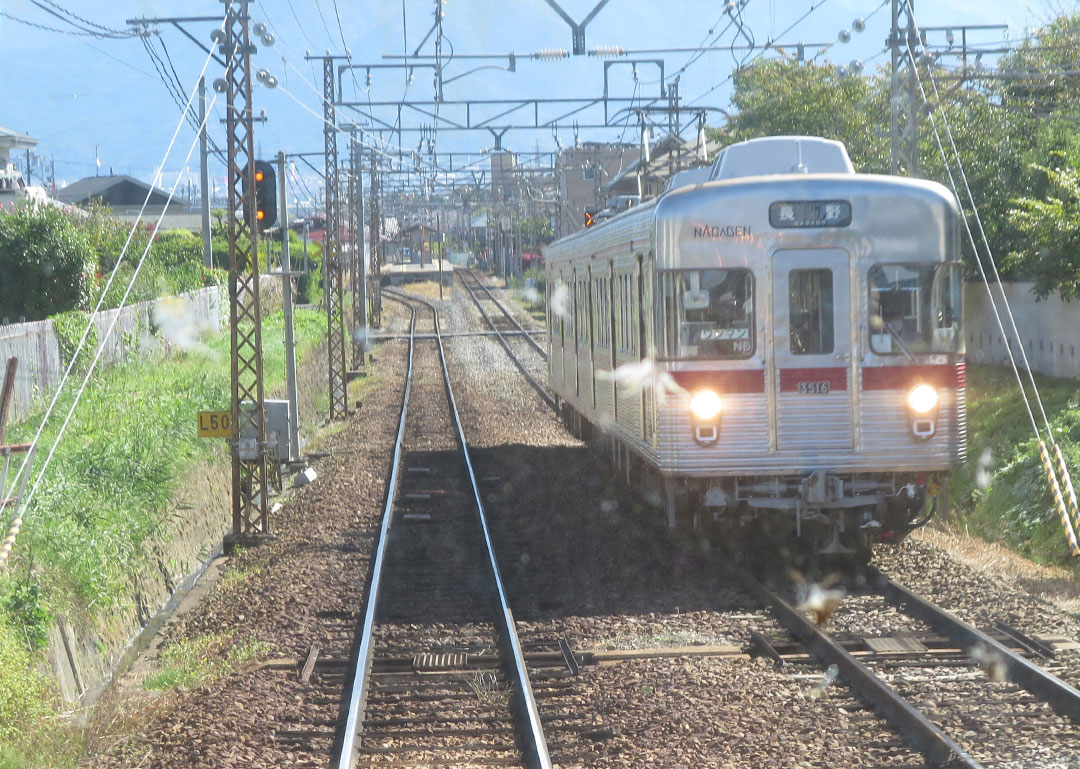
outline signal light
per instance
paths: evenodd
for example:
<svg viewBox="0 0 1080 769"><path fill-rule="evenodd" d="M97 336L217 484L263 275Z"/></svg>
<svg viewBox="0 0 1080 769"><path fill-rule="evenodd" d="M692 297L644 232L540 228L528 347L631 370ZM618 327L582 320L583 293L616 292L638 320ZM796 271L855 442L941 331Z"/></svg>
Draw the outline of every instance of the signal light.
<svg viewBox="0 0 1080 769"><path fill-rule="evenodd" d="M589 227L593 226L596 222L595 216L593 212L586 210L584 213L584 226Z"/></svg>
<svg viewBox="0 0 1080 769"><path fill-rule="evenodd" d="M277 198L276 177L273 166L270 162L256 160L254 171L254 204L255 208L253 216L257 227L261 230L269 229L277 220ZM247 188L248 170L246 166L242 172L245 220L251 221L252 215L248 207L251 196Z"/></svg>

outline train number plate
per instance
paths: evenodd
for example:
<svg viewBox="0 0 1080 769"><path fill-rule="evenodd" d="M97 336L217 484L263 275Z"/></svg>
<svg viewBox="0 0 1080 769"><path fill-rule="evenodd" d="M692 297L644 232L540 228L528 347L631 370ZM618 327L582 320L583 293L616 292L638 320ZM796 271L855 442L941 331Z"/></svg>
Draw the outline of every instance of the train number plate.
<svg viewBox="0 0 1080 769"><path fill-rule="evenodd" d="M829 381L806 381L798 383L798 394L826 394L830 392L830 385Z"/></svg>

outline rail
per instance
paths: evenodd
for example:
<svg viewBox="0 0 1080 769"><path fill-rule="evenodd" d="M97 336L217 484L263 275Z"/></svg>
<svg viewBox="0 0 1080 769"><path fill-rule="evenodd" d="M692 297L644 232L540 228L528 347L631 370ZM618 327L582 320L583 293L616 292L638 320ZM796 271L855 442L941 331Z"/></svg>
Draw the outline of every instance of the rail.
<svg viewBox="0 0 1080 769"><path fill-rule="evenodd" d="M875 675L839 644L823 632L794 607L746 572L739 569L735 575L758 600L772 608L780 622L811 651L822 660L837 666L840 675L898 729L932 764L981 769L981 765L977 762L921 712Z"/></svg>
<svg viewBox="0 0 1080 769"><path fill-rule="evenodd" d="M466 274L484 291L492 302L498 306L505 316L515 327L520 332L525 335L527 340L540 354L546 361L548 357L548 353L542 346L529 336L528 331L524 329L500 301L494 296L489 287L485 284L471 272L463 272L459 273L463 278ZM469 293L472 295L471 288Z"/></svg>
<svg viewBox="0 0 1080 769"><path fill-rule="evenodd" d="M1045 670L971 625L957 618L893 581L872 566L866 573L870 583L888 599L927 624L937 632L968 649L981 647L1003 665L1007 679L1047 702L1058 713L1080 722L1080 691Z"/></svg>
<svg viewBox="0 0 1080 769"><path fill-rule="evenodd" d="M388 487L371 575L360 642L357 654L354 674L340 751L336 765L338 769L351 769L358 736L359 720L366 704L368 676L370 671L373 651L372 643L378 597L388 541L393 508L396 499L398 482L412 380L416 318L416 310L406 303L411 312L409 349L405 388L391 465Z"/></svg>
<svg viewBox="0 0 1080 769"><path fill-rule="evenodd" d="M558 412L558 406L555 400L533 376L528 371L518 357L514 354L504 336L504 332L498 329L477 299L473 290L466 282L462 273L462 284L466 289L487 323L495 333L500 343L513 362L544 401L552 410ZM518 329L533 346L540 347L518 324ZM509 317L509 313L500 305L501 310ZM480 285L486 289L474 276L470 276ZM543 352L543 358L547 360L547 355ZM510 319L517 325L516 319Z"/></svg>
<svg viewBox="0 0 1080 769"><path fill-rule="evenodd" d="M430 302L389 289L383 289L386 297L407 306L411 313L409 350L406 386L395 446L387 499L374 560L370 585L341 750L337 765L338 769L350 769L357 744L360 717L367 695L367 682L373 652L372 641L379 589L393 507L397 492L398 471L400 464L413 368L416 310L409 302L421 303L433 312L435 334L450 411L465 462L488 557L500 604L501 638L506 646L512 674L516 681L516 696L519 701L519 735L526 761L535 769L551 769L551 763L537 705L532 690L523 652L498 565L477 479L452 389L437 310Z"/></svg>

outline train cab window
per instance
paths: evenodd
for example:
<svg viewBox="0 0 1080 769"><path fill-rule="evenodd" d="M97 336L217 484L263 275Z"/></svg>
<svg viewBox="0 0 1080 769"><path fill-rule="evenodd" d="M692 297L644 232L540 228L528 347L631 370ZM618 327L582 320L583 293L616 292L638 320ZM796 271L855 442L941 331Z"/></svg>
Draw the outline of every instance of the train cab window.
<svg viewBox="0 0 1080 769"><path fill-rule="evenodd" d="M693 271L669 271L660 274L659 281L664 314L663 328L660 337L661 356L667 358L688 359L749 358L754 350L753 277L751 271L744 269L710 269Z"/></svg>
<svg viewBox="0 0 1080 769"><path fill-rule="evenodd" d="M803 270L792 270L789 274L789 333L791 352L796 355L829 354L834 350L833 289L832 271L828 269L807 269Z"/></svg>
<svg viewBox="0 0 1080 769"><path fill-rule="evenodd" d="M919 353L941 353L960 352L963 343L961 298L962 286L959 264L883 264L872 267L868 273L870 345L873 352L883 355L909 355Z"/></svg>

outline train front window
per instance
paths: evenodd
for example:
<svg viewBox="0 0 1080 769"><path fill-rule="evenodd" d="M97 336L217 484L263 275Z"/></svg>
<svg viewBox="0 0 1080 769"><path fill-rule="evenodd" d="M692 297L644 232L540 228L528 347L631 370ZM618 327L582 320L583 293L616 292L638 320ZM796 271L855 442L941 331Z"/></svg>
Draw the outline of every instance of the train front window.
<svg viewBox="0 0 1080 769"><path fill-rule="evenodd" d="M961 277L959 264L880 264L870 269L868 277L869 287L869 306L870 346L874 353L885 355L903 355L960 352L963 341L961 330Z"/></svg>
<svg viewBox="0 0 1080 769"><path fill-rule="evenodd" d="M833 289L832 271L828 269L800 269L789 272L789 333L791 353L800 355L832 353L834 348Z"/></svg>
<svg viewBox="0 0 1080 769"><path fill-rule="evenodd" d="M664 309L664 324L661 357L684 359L747 358L753 354L754 340L753 276L747 269L708 269L691 271L670 271L662 273L659 279Z"/></svg>

